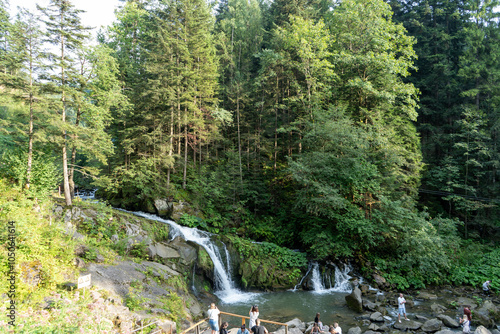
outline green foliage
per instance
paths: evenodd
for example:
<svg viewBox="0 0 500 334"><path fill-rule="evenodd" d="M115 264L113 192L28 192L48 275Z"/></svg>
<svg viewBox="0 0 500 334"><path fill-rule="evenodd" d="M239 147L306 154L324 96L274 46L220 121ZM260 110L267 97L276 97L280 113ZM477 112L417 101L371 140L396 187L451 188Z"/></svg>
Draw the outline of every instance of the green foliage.
<svg viewBox="0 0 500 334"><path fill-rule="evenodd" d="M38 152L33 155L30 188L27 192L34 197L46 197L56 189L61 180L60 172L55 162L55 159L48 154ZM26 181L27 169L27 153L20 150L3 151L0 164L0 177L6 178L17 183L19 188L23 187Z"/></svg>
<svg viewBox="0 0 500 334"><path fill-rule="evenodd" d="M243 259L250 259L255 262L270 261L275 262L278 268L283 269L297 268L301 269L307 266L306 254L300 252L296 252L287 248L281 247L268 242L256 243L238 237L230 236L231 242Z"/></svg>

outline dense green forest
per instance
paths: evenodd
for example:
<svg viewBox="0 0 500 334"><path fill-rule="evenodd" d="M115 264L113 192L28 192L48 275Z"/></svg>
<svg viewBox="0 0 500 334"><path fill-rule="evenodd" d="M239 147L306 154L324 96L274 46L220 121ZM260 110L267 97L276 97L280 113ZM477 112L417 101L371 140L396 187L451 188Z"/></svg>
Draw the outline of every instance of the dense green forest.
<svg viewBox="0 0 500 334"><path fill-rule="evenodd" d="M500 35L498 1L460 0L388 0L222 0L211 4L201 0L124 0L113 24L99 32L97 43L91 40L89 28L81 25L80 12L69 0L52 0L49 6L34 13L22 9L17 17L9 17L5 0L0 0L0 155L0 176L40 200L61 186L67 205L71 205L75 189L98 187L100 197L116 206L133 209L151 206L156 198L187 201L203 211L203 217L183 216L183 224L302 250L317 261L353 260L365 275L376 272L402 287L421 287L428 284L475 284L500 274L500 251L496 246L499 223L497 171L500 167Z"/></svg>

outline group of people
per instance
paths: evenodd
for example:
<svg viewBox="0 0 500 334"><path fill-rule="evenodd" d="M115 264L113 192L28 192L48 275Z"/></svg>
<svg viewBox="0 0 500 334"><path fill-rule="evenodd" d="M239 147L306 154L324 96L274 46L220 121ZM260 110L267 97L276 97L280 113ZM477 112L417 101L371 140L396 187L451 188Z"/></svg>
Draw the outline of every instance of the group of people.
<svg viewBox="0 0 500 334"><path fill-rule="evenodd" d="M253 305L249 312L249 324L250 332L246 327L244 323L236 334L268 334L268 331L265 327L260 325L259 310L257 305ZM223 322L220 329L218 327L218 320L220 312L213 302L208 310L209 322L212 332L211 334L218 334L215 332L219 331L219 334L228 334L227 328L229 323ZM317 312L311 332L311 334L317 334L324 333L327 331L331 334L342 334L342 329L336 322L332 327L324 326L320 320L320 313ZM472 319L470 307L466 306L464 308L464 314L462 318L460 318L460 324L462 325L464 334L470 333L470 328ZM401 323L401 316L403 316L405 320L409 321L406 314L406 300L401 292L397 298L398 310L398 322ZM483 283L483 292L489 295L490 291L491 279Z"/></svg>
<svg viewBox="0 0 500 334"><path fill-rule="evenodd" d="M249 312L249 326L250 330L248 330L244 323L238 331L237 334L269 334L268 330L260 324L258 305L253 305ZM218 325L220 312L216 305L212 303L208 311L209 324L211 329L211 334L217 334L217 330L221 334L228 334L228 322L223 322L221 325L220 330ZM320 313L317 312L311 332L311 334L317 334L324 333L324 327L320 319ZM334 323L335 324L327 329L330 334L342 334L342 330L338 323Z"/></svg>
<svg viewBox="0 0 500 334"><path fill-rule="evenodd" d="M263 326L260 325L259 312L257 305L253 305L249 311L249 315L250 319L249 324L250 332L246 327L244 323L236 334L268 334L268 330ZM211 330L211 334L218 334L215 332L219 331L219 334L228 334L228 322L223 322L219 330L218 321L220 312L217 307L213 302L208 311L209 323Z"/></svg>
<svg viewBox="0 0 500 334"><path fill-rule="evenodd" d="M327 329L330 334L342 334L342 330L340 326L335 322L333 326L324 326L320 319L320 313L317 313L315 317L313 326L311 332L311 334L317 334L324 333Z"/></svg>

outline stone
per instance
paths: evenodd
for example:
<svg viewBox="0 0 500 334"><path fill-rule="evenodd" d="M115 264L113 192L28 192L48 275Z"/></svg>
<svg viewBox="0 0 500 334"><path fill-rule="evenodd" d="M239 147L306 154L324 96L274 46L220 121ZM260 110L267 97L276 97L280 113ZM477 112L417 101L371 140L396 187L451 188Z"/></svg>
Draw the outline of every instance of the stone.
<svg viewBox="0 0 500 334"><path fill-rule="evenodd" d="M411 331L415 331L421 328L422 324L422 323L416 321L410 320L411 321L402 320L402 322L400 323L396 321L393 326L396 329L404 331L410 330Z"/></svg>
<svg viewBox="0 0 500 334"><path fill-rule="evenodd" d="M345 297L347 305L351 310L361 313L363 310L362 300L361 295L361 290L357 287L355 287L352 292L352 293L348 295Z"/></svg>
<svg viewBox="0 0 500 334"><path fill-rule="evenodd" d="M173 209L173 203L167 199L155 199L153 203L156 210L157 215L161 217L171 217Z"/></svg>
<svg viewBox="0 0 500 334"><path fill-rule="evenodd" d="M77 268L84 268L85 266L85 261L82 259L78 257L75 257L74 259L74 263Z"/></svg>
<svg viewBox="0 0 500 334"><path fill-rule="evenodd" d="M488 300L485 300L483 304L476 312L476 314L479 313L489 318L490 317L498 317L499 310L496 305L494 305L492 301Z"/></svg>
<svg viewBox="0 0 500 334"><path fill-rule="evenodd" d="M496 329L494 329L490 331L492 332L490 333L495 334L500 334L500 330Z"/></svg>
<svg viewBox="0 0 500 334"><path fill-rule="evenodd" d="M378 305L368 300L364 299L362 300L363 308L369 311L373 312L377 311L377 309Z"/></svg>
<svg viewBox="0 0 500 334"><path fill-rule="evenodd" d="M372 276L374 281L379 288L382 288L386 286L387 285L387 281L381 276L377 274L373 274L373 276Z"/></svg>
<svg viewBox="0 0 500 334"><path fill-rule="evenodd" d="M434 333L436 334L456 334L456 333L449 329L443 329L441 330Z"/></svg>
<svg viewBox="0 0 500 334"><path fill-rule="evenodd" d="M61 286L64 290L71 291L76 290L77 288L77 284L72 282L66 282L61 285Z"/></svg>
<svg viewBox="0 0 500 334"><path fill-rule="evenodd" d="M437 319L441 320L445 326L453 328L457 328L460 327L460 323L449 316L442 314L441 314L437 316Z"/></svg>
<svg viewBox="0 0 500 334"><path fill-rule="evenodd" d="M362 332L361 328L358 326L359 327L355 327L349 328L349 329L347 333L348 334L361 334Z"/></svg>
<svg viewBox="0 0 500 334"><path fill-rule="evenodd" d="M425 322L425 321L430 320L426 317L418 314L416 314L415 317L417 320ZM439 319L439 316L438 317Z"/></svg>
<svg viewBox="0 0 500 334"><path fill-rule="evenodd" d="M474 332L474 334L491 334L491 333L488 329L481 325L479 326L478 326Z"/></svg>
<svg viewBox="0 0 500 334"><path fill-rule="evenodd" d="M374 331L378 331L379 328L380 327L373 323L367 328L370 330Z"/></svg>
<svg viewBox="0 0 500 334"><path fill-rule="evenodd" d="M422 325L421 330L428 333L433 333L441 329L443 322L437 319L431 319L427 321Z"/></svg>
<svg viewBox="0 0 500 334"><path fill-rule="evenodd" d="M429 293L424 291L425 292L420 292L417 296L418 299L429 300L436 300L438 299L437 295Z"/></svg>
<svg viewBox="0 0 500 334"><path fill-rule="evenodd" d="M160 257L165 259L172 258L180 258L180 255L178 251L161 243L158 243L154 245L156 253L156 255Z"/></svg>
<svg viewBox="0 0 500 334"><path fill-rule="evenodd" d="M364 334L380 334L378 332L370 330L366 331L365 330Z"/></svg>
<svg viewBox="0 0 500 334"><path fill-rule="evenodd" d="M379 312L375 312L370 315L370 320L373 322L384 322L384 318L382 314Z"/></svg>
<svg viewBox="0 0 500 334"><path fill-rule="evenodd" d="M297 328L301 330L303 333L306 329L306 325L304 322L297 318L296 318L292 320L285 323L287 324L289 329L292 328Z"/></svg>
<svg viewBox="0 0 500 334"><path fill-rule="evenodd" d="M435 303L434 302L431 306L431 310L432 310L434 314L439 314L444 313L447 309L447 308L439 304Z"/></svg>
<svg viewBox="0 0 500 334"><path fill-rule="evenodd" d="M175 333L177 332L177 328L176 323L170 320L163 320L158 322L158 327L162 329L164 333Z"/></svg>

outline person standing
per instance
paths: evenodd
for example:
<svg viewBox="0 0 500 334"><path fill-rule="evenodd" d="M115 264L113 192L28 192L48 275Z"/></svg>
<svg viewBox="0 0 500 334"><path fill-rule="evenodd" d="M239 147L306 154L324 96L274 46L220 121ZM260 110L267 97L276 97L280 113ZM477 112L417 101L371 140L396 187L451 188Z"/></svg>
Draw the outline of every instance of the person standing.
<svg viewBox="0 0 500 334"><path fill-rule="evenodd" d="M483 292L488 295L490 294L490 288L491 280L487 280L487 281L483 283Z"/></svg>
<svg viewBox="0 0 500 334"><path fill-rule="evenodd" d="M460 324L462 324L463 328L463 333L465 334L469 334L470 332L470 321L465 313L462 319L460 319Z"/></svg>
<svg viewBox="0 0 500 334"><path fill-rule="evenodd" d="M249 321L249 328L252 329L256 324L256 320L257 320L259 316L259 312L258 307L257 305L253 305L250 310L249 313L250 320Z"/></svg>
<svg viewBox="0 0 500 334"><path fill-rule="evenodd" d="M472 316L471 316L472 314L471 313L470 306L464 306L464 308L463 312L466 317L467 315L467 317L470 323L472 320Z"/></svg>
<svg viewBox="0 0 500 334"><path fill-rule="evenodd" d="M267 329L263 326L260 326L260 319L256 319L256 325L251 328L250 330L252 334L267 334L269 333Z"/></svg>
<svg viewBox="0 0 500 334"><path fill-rule="evenodd" d="M217 334L215 333L219 330L218 325L219 316L220 312L217 307L214 303L211 303L210 307L208 311L209 324L211 328L211 334Z"/></svg>
<svg viewBox="0 0 500 334"><path fill-rule="evenodd" d="M403 315L405 319L409 321L409 320L406 315L406 311L405 307L406 301L401 292L397 300L398 306L398 322L401 323L401 315Z"/></svg>

